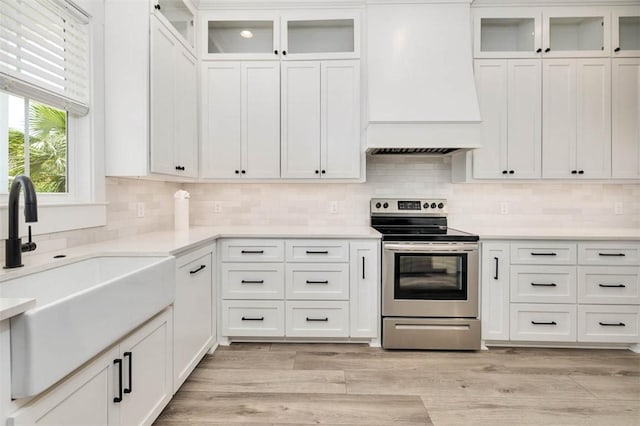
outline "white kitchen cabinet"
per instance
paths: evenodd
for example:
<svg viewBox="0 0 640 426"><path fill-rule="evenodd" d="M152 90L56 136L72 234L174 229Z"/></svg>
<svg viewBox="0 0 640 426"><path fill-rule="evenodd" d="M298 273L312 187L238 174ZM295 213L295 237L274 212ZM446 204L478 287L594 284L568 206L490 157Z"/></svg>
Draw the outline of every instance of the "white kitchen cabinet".
<svg viewBox="0 0 640 426"><path fill-rule="evenodd" d="M174 332L173 357L173 394L177 391L214 343L215 339L215 316L214 307L216 303L214 296L214 273L213 268L215 256L215 246L208 246L181 256L177 259L176 284L176 294L174 304L174 315L173 328Z"/></svg>
<svg viewBox="0 0 640 426"><path fill-rule="evenodd" d="M151 425L172 397L172 308L167 308L112 347L54 387L9 416L9 423L18 426L25 425L77 425L108 426Z"/></svg>
<svg viewBox="0 0 640 426"><path fill-rule="evenodd" d="M533 58L540 57L542 44L542 16L540 8L517 7L519 8L477 8L473 10L474 24L474 58Z"/></svg>
<svg viewBox="0 0 640 426"><path fill-rule="evenodd" d="M611 50L610 34L611 32L610 25L611 9L600 7L550 7L542 8L543 20L543 50L545 58L560 57L608 57Z"/></svg>
<svg viewBox="0 0 640 426"><path fill-rule="evenodd" d="M285 302L286 314L286 336L291 337L349 337L349 305L347 301L317 301L313 300L301 301L288 301Z"/></svg>
<svg viewBox="0 0 640 426"><path fill-rule="evenodd" d="M636 343L640 342L640 306L588 305L580 305L578 308L578 333L577 340L580 342L617 342Z"/></svg>
<svg viewBox="0 0 640 426"><path fill-rule="evenodd" d="M576 303L576 270L575 266L553 265L511 265L510 283L511 293L510 298L511 302L538 303Z"/></svg>
<svg viewBox="0 0 640 426"><path fill-rule="evenodd" d="M612 63L612 176L615 178L640 179L640 58L613 58Z"/></svg>
<svg viewBox="0 0 640 426"><path fill-rule="evenodd" d="M203 178L278 178L280 174L280 157L279 153L280 139L279 115L280 101L279 85L280 81L280 62L268 61L260 62L206 62L202 67L202 148L201 169Z"/></svg>
<svg viewBox="0 0 640 426"><path fill-rule="evenodd" d="M282 178L357 178L360 174L360 133L359 104L360 82L359 60L352 61L312 61L288 62L282 64L282 94L281 98L282 140Z"/></svg>
<svg viewBox="0 0 640 426"><path fill-rule="evenodd" d="M105 167L107 176L150 176L156 174L189 178L197 177L197 115L196 60L189 45L172 25L165 26L166 19L151 12L151 3L146 1L107 0L105 4L105 125Z"/></svg>
<svg viewBox="0 0 640 426"><path fill-rule="evenodd" d="M521 178L526 179L539 178L541 171L541 81L540 60L510 59L508 60L475 60L475 75L482 119L482 148L473 151L473 177L477 179L490 178Z"/></svg>
<svg viewBox="0 0 640 426"><path fill-rule="evenodd" d="M275 300L223 300L221 304L221 312L222 332L223 336L275 337L283 337L285 334L285 313L284 302ZM226 285L222 282L222 286Z"/></svg>
<svg viewBox="0 0 640 426"><path fill-rule="evenodd" d="M481 323L483 340L509 340L509 305L510 295L509 274L510 262L509 257L510 251L508 243L486 243L482 242L481 272Z"/></svg>
<svg viewBox="0 0 640 426"><path fill-rule="evenodd" d="M543 178L576 178L597 179L611 177L611 105L610 60L606 59L544 59L543 64Z"/></svg>
<svg viewBox="0 0 640 426"><path fill-rule="evenodd" d="M352 241L350 245L350 276L349 280L350 288L349 302L350 320L350 336L355 337L376 338L379 334L380 314L379 310L380 290L380 241Z"/></svg>
<svg viewBox="0 0 640 426"><path fill-rule="evenodd" d="M192 4L188 3L183 0L153 0L154 14L180 39L183 44L190 48L192 54L195 56L195 35L196 31L195 24L195 10Z"/></svg>
<svg viewBox="0 0 640 426"><path fill-rule="evenodd" d="M577 337L577 309L575 304L530 304L516 303L510 305L510 337L512 341L537 341L560 342L575 342Z"/></svg>
<svg viewBox="0 0 640 426"><path fill-rule="evenodd" d="M640 57L640 5L633 7L614 7L612 13L612 57Z"/></svg>

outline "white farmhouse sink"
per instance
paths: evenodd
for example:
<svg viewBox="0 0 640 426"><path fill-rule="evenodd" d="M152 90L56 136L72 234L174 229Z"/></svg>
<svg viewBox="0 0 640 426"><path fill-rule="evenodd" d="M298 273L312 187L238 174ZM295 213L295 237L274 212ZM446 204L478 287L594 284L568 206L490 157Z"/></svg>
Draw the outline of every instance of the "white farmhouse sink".
<svg viewBox="0 0 640 426"><path fill-rule="evenodd" d="M126 334L173 302L175 295L175 257L118 257L104 256L77 261L0 283L0 297L36 298L36 306L22 314L11 319L11 352L12 398L20 398L38 394L114 343Z"/></svg>

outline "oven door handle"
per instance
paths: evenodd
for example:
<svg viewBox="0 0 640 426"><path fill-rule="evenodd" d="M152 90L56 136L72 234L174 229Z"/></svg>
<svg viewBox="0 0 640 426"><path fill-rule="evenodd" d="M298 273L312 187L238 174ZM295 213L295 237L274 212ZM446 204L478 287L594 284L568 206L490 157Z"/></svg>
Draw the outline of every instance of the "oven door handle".
<svg viewBox="0 0 640 426"><path fill-rule="evenodd" d="M477 244L444 245L439 245L431 244L427 245L409 244L391 244L385 243L383 247L384 251L401 252L418 252L429 253L442 252L461 253L477 251L478 248Z"/></svg>

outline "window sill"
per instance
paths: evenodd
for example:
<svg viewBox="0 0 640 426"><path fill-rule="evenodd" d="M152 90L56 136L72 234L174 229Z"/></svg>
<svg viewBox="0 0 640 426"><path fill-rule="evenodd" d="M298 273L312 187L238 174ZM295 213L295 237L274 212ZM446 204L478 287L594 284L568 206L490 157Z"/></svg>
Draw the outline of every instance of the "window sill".
<svg viewBox="0 0 640 426"><path fill-rule="evenodd" d="M106 219L107 203L87 203L74 202L70 203L39 203L38 208L38 222L30 224L34 235L38 235L96 227L106 225ZM6 239L8 231L8 209L6 203L0 207L0 239ZM27 235L27 225L24 221L23 206L21 205L19 209L19 217L20 223L19 227L21 236Z"/></svg>

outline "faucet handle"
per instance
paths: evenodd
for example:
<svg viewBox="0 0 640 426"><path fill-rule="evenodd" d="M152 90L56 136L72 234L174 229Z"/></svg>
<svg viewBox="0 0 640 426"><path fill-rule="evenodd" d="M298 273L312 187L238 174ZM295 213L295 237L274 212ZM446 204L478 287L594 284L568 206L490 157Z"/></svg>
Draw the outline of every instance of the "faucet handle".
<svg viewBox="0 0 640 426"><path fill-rule="evenodd" d="M32 241L32 232L31 225L29 225L28 228L28 242L21 245L21 251L24 252L34 251L37 247L36 243Z"/></svg>

